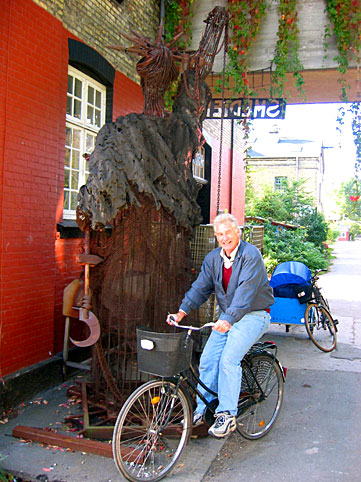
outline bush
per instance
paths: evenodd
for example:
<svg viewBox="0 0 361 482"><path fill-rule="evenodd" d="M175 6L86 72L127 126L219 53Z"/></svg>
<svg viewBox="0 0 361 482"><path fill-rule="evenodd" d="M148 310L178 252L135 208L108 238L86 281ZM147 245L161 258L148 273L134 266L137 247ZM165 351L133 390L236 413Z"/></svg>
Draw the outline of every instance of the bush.
<svg viewBox="0 0 361 482"><path fill-rule="evenodd" d="M322 250L322 247L318 247L313 243L306 240L307 234L305 230L297 229L292 231L284 229L277 229L268 222L265 227L264 246L264 257L266 266L268 273L272 273L274 267L283 262L288 261L298 261L303 263L312 271L319 269L327 269L328 263Z"/></svg>

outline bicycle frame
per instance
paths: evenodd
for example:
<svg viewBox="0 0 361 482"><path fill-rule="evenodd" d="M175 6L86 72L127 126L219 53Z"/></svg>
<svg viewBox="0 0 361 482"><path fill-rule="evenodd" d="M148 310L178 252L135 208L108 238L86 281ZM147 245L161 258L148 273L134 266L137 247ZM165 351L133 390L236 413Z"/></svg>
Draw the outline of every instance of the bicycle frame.
<svg viewBox="0 0 361 482"><path fill-rule="evenodd" d="M259 355L264 354L273 358L273 364L275 363L279 366L283 380L285 383L286 371L277 358L277 346L272 342L258 342L254 344L241 362L246 367L247 367L260 393L260 399L265 400L265 391L267 391L269 379L268 380L264 389L260 385L252 369L249 359L254 355ZM187 387L202 400L213 415L215 414L214 400L218 398L218 394L213 391L203 383L195 372L194 368L191 364L189 370L196 381L196 385L190 380L185 371L173 378L177 379L177 388L181 382L186 383ZM197 387L198 384L208 392L216 398L210 402L209 402ZM243 410L257 403L254 399L253 399L242 405L242 410ZM268 349L274 350L273 354L266 350ZM272 375L270 371L269 377ZM248 398L252 398L250 394Z"/></svg>

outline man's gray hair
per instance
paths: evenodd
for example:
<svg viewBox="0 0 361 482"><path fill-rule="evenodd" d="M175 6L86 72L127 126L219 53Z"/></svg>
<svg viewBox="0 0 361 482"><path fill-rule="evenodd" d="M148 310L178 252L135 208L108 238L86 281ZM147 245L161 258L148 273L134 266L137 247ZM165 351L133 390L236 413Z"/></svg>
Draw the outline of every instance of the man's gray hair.
<svg viewBox="0 0 361 482"><path fill-rule="evenodd" d="M229 222L231 222L234 226L238 228L239 226L237 219L232 214L228 213L221 213L216 216L213 222L213 227L215 231L216 226L222 223Z"/></svg>

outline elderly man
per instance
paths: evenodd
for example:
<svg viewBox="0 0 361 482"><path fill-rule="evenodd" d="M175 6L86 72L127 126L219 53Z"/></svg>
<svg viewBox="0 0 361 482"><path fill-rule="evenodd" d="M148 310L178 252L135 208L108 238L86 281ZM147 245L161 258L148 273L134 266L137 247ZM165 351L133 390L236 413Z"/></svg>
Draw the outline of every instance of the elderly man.
<svg viewBox="0 0 361 482"><path fill-rule="evenodd" d="M240 239L240 231L236 217L230 214L220 214L214 220L213 226L219 247L208 253L203 262L200 274L183 299L178 313L168 315L167 321L169 324L171 315L178 324L190 311L200 307L214 291L221 313L207 342L201 357L199 370L201 382L218 394L219 404L216 411L216 420L209 430L209 434L218 438L224 437L236 429L236 419L238 400L241 388L242 372L240 362L249 349L268 329L270 322L269 308L274 302L272 290L268 283L268 278L261 253L256 247ZM206 407L203 401L197 396L197 406L193 415L193 426L201 425ZM209 402L213 396L199 386L199 390Z"/></svg>

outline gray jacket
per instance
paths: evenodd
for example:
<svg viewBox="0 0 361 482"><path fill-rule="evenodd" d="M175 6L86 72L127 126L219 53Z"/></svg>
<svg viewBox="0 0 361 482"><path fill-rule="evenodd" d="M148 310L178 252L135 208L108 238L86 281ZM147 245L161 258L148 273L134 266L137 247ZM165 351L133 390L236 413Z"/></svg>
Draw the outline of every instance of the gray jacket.
<svg viewBox="0 0 361 482"><path fill-rule="evenodd" d="M223 259L220 255L221 248L216 248L206 255L202 265L201 271L182 301L180 309L186 313L201 306L214 291L221 311L219 319L226 320L232 324L238 321L246 314L252 311L268 309L274 302L273 292L268 282L267 274L261 253L255 246L241 240L232 267L232 273L226 294L222 285L223 271Z"/></svg>

